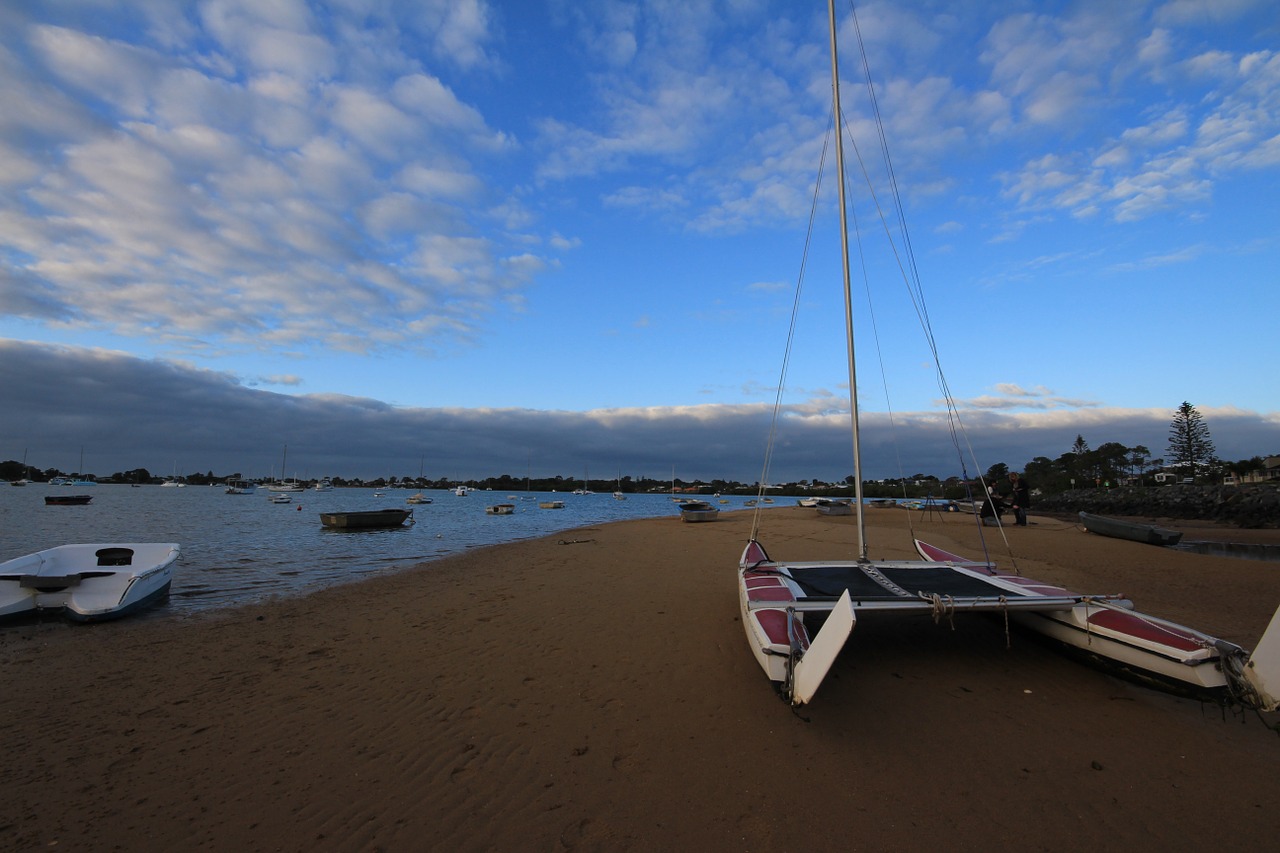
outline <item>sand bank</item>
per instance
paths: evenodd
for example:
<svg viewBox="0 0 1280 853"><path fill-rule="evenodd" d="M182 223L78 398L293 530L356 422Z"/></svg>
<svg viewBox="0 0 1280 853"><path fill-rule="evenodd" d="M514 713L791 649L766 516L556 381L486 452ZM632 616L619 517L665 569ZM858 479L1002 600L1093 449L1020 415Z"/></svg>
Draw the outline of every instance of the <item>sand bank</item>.
<svg viewBox="0 0 1280 853"><path fill-rule="evenodd" d="M795 715L772 691L748 651L738 620L734 571L752 516L738 512L712 524L684 525L673 518L626 522L471 552L397 575L210 616L81 627L52 622L0 629L0 729L7 752L0 775L0 847L11 849L406 850L905 850L930 845L1056 850L1271 845L1280 832L1277 715L1239 715L1118 681L1015 634L1010 649L998 618L963 619L954 626L864 619L814 704ZM1125 592L1143 608L1252 647L1280 599L1280 566L1182 553L1088 535L1067 522L1033 518L1038 524L1006 532L1023 573L1091 592ZM851 557L850 519L822 518L811 510L780 508L767 511L760 537L775 558ZM924 539L975 556L981 547L971 518L872 511L872 557L910 556L906 518ZM986 531L993 554L1004 555L1000 534Z"/></svg>

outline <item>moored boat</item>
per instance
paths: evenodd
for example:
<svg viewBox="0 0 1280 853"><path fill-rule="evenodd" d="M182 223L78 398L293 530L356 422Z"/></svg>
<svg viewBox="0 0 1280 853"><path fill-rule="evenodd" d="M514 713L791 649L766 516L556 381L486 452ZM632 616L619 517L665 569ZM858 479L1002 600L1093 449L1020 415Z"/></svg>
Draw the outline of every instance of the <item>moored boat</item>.
<svg viewBox="0 0 1280 853"><path fill-rule="evenodd" d="M547 501L539 501L538 507L544 509L564 509L566 504L561 500L549 500Z"/></svg>
<svg viewBox="0 0 1280 853"><path fill-rule="evenodd" d="M497 504L497 505L486 506L486 513L493 515L508 515L513 514L515 508L514 504Z"/></svg>
<svg viewBox="0 0 1280 853"><path fill-rule="evenodd" d="M242 479L232 479L227 481L225 488L225 493L235 495L247 495L256 493L257 484L251 481Z"/></svg>
<svg viewBox="0 0 1280 853"><path fill-rule="evenodd" d="M1156 525L1095 515L1083 511L1079 513L1082 525L1091 533L1165 547L1177 544L1182 538L1183 532L1160 527Z"/></svg>
<svg viewBox="0 0 1280 853"><path fill-rule="evenodd" d="M180 545L165 543L100 543L62 545L0 563L0 617L17 616L29 612L61 610L68 619L81 622L102 621L122 617L162 600L169 594L174 564L180 555Z"/></svg>
<svg viewBox="0 0 1280 853"><path fill-rule="evenodd" d="M388 508L380 510L320 513L321 524L328 528L351 529L367 529L401 527L407 519L412 519L413 513L411 509Z"/></svg>
<svg viewBox="0 0 1280 853"><path fill-rule="evenodd" d="M45 505L88 505L92 500L92 496L88 495L53 495L44 497Z"/></svg>

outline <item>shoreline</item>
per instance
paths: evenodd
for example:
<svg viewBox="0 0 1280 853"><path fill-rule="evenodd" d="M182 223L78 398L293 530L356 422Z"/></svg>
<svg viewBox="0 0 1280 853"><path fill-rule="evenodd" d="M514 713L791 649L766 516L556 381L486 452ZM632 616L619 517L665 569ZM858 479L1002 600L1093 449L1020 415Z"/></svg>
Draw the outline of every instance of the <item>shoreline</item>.
<svg viewBox="0 0 1280 853"><path fill-rule="evenodd" d="M175 620L78 626L49 622L0 630L0 720L12 752L1 771L0 821L15 849L57 846L224 850L403 849L614 849L699 846L715 850L858 849L901 849L935 842L968 849L992 843L1071 851L1085 844L1177 847L1219 835L1225 818L1239 843L1269 844L1279 829L1276 715L1242 715L1132 685L1066 658L987 619L862 620L815 702L795 714L777 697L748 651L738 616L733 574L753 516L740 510L707 525L662 518L616 522L456 554L406 570L308 594ZM1006 532L1020 568L1030 576L1089 590L1127 592L1142 609L1252 647L1280 600L1280 572L1264 563L1181 553L1086 534L1046 522ZM781 506L762 513L762 540L775 557L847 558L850 522ZM980 545L972 518L925 519L888 509L868 514L873 557L909 556L908 520L920 537L968 554Z"/></svg>

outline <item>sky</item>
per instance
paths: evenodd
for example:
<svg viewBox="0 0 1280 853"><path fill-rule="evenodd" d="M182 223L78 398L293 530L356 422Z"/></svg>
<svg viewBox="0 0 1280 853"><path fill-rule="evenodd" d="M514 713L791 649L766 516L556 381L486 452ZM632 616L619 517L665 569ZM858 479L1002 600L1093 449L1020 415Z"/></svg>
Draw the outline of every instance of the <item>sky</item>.
<svg viewBox="0 0 1280 853"><path fill-rule="evenodd" d="M0 457L48 467L106 474L131 468L269 475L289 446L289 475L480 477L494 475L758 479L840 479L853 473L831 119L831 81L826 4L759 0L196 0L0 0ZM1165 452L1172 413L1185 400L1198 408L1224 460L1280 453L1280 334L1280 16L1271 0L1049 2L897 0L837 6L853 255L852 285L864 477L970 474L1069 452L1076 436ZM775 400L782 403L770 469L763 468ZM943 393L949 391L964 431L953 439Z"/></svg>

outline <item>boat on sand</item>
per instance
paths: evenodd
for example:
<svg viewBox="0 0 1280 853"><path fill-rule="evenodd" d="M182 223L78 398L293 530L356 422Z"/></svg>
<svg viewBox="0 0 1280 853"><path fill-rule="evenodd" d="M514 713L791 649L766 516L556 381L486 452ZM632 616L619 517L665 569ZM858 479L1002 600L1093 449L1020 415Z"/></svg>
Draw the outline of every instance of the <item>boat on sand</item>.
<svg viewBox="0 0 1280 853"><path fill-rule="evenodd" d="M1078 514L1082 524L1090 533L1166 547L1177 544L1182 538L1183 532L1160 527L1156 525L1095 515L1083 511Z"/></svg>
<svg viewBox="0 0 1280 853"><path fill-rule="evenodd" d="M694 523L716 521L719 517L720 509L706 501L699 500L683 501L677 505L681 521Z"/></svg>
<svg viewBox="0 0 1280 853"><path fill-rule="evenodd" d="M822 498L817 500L816 507L818 513L825 516L850 516L854 514L853 508L849 500L831 499Z"/></svg>
<svg viewBox="0 0 1280 853"><path fill-rule="evenodd" d="M1234 701L1264 710L1274 710L1280 700L1280 609L1276 613L1252 656L1242 647L1191 628L1135 611L1130 601L1110 596L1085 596L1018 575L1001 573L993 563L972 561L916 540L917 551L928 561L950 565L963 573L976 575L1020 595L1029 592L1052 593L1073 598L1076 602L1067 608L1009 610L1010 622L1044 635L1097 664L1125 676L1162 688L1221 701Z"/></svg>
<svg viewBox="0 0 1280 853"><path fill-rule="evenodd" d="M840 213L853 462L857 549L854 559L803 562L772 559L758 538L762 512L757 512L737 569L741 620L750 649L767 676L792 706L810 702L863 614L872 612L889 616L930 615L941 621L966 613L995 613L1037 630L1073 648L1159 680L1213 692L1244 705L1271 711L1280 703L1280 610L1251 656L1239 646L1163 620L1131 612L1131 603L1110 594L1084 594L998 571L991 562L972 562L916 541L920 560L872 560L868 555L865 527L856 376L845 196L843 136L834 0L828 0L836 171ZM948 410L960 428L955 402L947 395ZM769 445L762 482L768 482Z"/></svg>
<svg viewBox="0 0 1280 853"><path fill-rule="evenodd" d="M180 555L180 545L165 543L99 543L62 545L0 563L0 618L40 611L61 611L69 620L82 622L104 621L121 617L164 600L170 591L174 564Z"/></svg>

